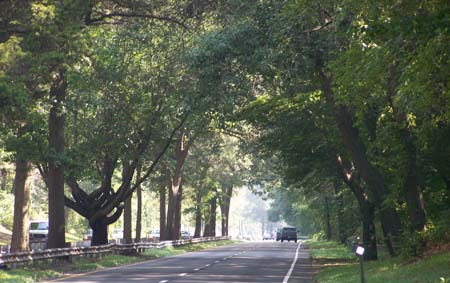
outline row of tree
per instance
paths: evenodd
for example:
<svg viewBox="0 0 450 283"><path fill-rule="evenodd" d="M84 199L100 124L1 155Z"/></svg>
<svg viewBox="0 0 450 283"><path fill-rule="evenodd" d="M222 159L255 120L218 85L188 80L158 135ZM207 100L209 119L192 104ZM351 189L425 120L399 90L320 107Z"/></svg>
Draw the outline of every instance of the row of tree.
<svg viewBox="0 0 450 283"><path fill-rule="evenodd" d="M449 116L449 4L445 1L412 1L305 1L264 1L255 7L254 12L244 23L252 36L243 44L257 46L252 55L259 59L249 66L252 74L260 76L262 94L245 109L243 118L252 123L259 131L257 139L262 147L258 155L273 159L273 168L284 177L280 187L292 187L274 194L278 207L274 207L274 216L280 209L295 222L295 215L303 217L305 227L322 230L330 238L332 223L330 213L335 212L336 225L342 240L356 232L349 228L355 220L344 211L356 205L362 226L362 243L367 249L365 256L369 259L377 259L377 229L381 228L386 247L392 255L397 254L400 248L413 254L421 252L427 242L445 242L449 240L450 223L448 222L450 191L448 179L450 151L445 144L450 132ZM323 225L317 227L312 220L318 216L314 211L322 211Z"/></svg>
<svg viewBox="0 0 450 283"><path fill-rule="evenodd" d="M218 164L222 159L213 160L204 154L215 154L208 150L208 143L215 142L217 156L224 147L218 131L224 123L224 117L234 110L236 97L242 93L242 88L217 88L224 77L205 75L205 64L198 61L203 57L207 58L209 50L199 42L198 36L221 23L220 4L197 1L164 1L160 2L136 1L4 1L0 14L0 46L1 50L0 85L2 136L1 146L13 155L15 165L14 190L15 200L12 251L28 250L28 219L30 192L26 183L30 170L37 167L48 190L48 213L49 219L48 248L65 247L65 206L72 209L88 221L93 231L92 244L97 245L108 243L108 226L124 214L125 239L131 240L131 196L137 192L138 210L143 206L140 196L141 185L158 175L163 180L160 191L160 216L162 239L176 239L180 237L183 191L186 185L198 186L196 197L199 224L201 219L201 205L205 199L211 202L205 235L215 234L215 213L218 202L222 211L222 233L227 234L229 208L233 187L240 182L235 164ZM198 155L197 178L188 180L184 175L190 150L201 151ZM214 167L218 176L213 178L209 169ZM195 144L203 139L201 149L195 149ZM137 239L141 229L137 224ZM214 66L220 72L222 66ZM239 74L223 74L229 77ZM212 196L204 197L211 191Z"/></svg>

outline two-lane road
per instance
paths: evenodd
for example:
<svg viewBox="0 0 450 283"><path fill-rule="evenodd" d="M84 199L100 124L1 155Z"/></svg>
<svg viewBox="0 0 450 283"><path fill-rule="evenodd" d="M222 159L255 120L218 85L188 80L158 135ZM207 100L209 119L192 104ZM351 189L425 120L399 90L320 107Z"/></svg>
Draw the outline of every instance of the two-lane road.
<svg viewBox="0 0 450 283"><path fill-rule="evenodd" d="M231 282L271 282L275 283L298 282L311 282L311 271L300 262L309 256L304 250L298 248L300 244L274 242L250 242L231 245L159 259L113 268L104 269L86 274L66 277L52 281L56 282L74 282L97 283L115 282L158 283L181 283L206 282L210 283Z"/></svg>

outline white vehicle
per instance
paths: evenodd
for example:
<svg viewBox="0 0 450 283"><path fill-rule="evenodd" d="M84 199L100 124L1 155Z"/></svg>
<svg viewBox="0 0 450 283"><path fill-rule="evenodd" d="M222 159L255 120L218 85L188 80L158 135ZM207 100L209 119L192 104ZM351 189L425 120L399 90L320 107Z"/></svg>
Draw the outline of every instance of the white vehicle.
<svg viewBox="0 0 450 283"><path fill-rule="evenodd" d="M158 229L154 229L150 231L147 235L147 239L151 241L159 241L160 237L160 230Z"/></svg>
<svg viewBox="0 0 450 283"><path fill-rule="evenodd" d="M123 239L123 230L121 229L114 229L112 234L112 238L115 239Z"/></svg>
<svg viewBox="0 0 450 283"><path fill-rule="evenodd" d="M189 231L181 231L181 239L188 239L192 238L192 237Z"/></svg>
<svg viewBox="0 0 450 283"><path fill-rule="evenodd" d="M48 221L31 221L30 224L29 234L30 236L30 240L43 240L47 238L48 234Z"/></svg>

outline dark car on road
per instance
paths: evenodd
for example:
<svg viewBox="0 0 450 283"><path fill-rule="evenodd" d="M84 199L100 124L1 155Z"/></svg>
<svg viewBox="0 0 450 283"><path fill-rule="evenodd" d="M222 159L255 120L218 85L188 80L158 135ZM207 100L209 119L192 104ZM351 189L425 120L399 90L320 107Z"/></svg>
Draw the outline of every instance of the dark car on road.
<svg viewBox="0 0 450 283"><path fill-rule="evenodd" d="M281 239L281 233L282 229L280 228L279 227L276 231L276 241L280 241Z"/></svg>
<svg viewBox="0 0 450 283"><path fill-rule="evenodd" d="M292 240L296 242L297 242L297 229L293 227L283 227L281 231L281 242L283 242L285 240L289 241L288 242Z"/></svg>

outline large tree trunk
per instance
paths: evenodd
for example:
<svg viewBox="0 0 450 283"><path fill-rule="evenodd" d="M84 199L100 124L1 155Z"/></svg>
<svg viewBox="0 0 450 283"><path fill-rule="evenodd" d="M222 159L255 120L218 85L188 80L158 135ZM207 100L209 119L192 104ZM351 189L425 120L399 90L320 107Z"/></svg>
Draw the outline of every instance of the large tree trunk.
<svg viewBox="0 0 450 283"><path fill-rule="evenodd" d="M217 208L217 199L215 196L211 201L210 221L210 236L213 237L216 235L216 218L217 212L216 214Z"/></svg>
<svg viewBox="0 0 450 283"><path fill-rule="evenodd" d="M221 222L221 226L222 236L228 236L229 232L229 212L231 200L231 198L233 190L233 186L229 185L224 187L222 197L220 202L221 214L222 218Z"/></svg>
<svg viewBox="0 0 450 283"><path fill-rule="evenodd" d="M128 244L132 243L132 196L131 196L124 202L123 223L123 238L125 243Z"/></svg>
<svg viewBox="0 0 450 283"><path fill-rule="evenodd" d="M202 171L200 178L199 185L196 191L195 198L195 205L196 209L195 214L195 225L194 238L198 238L201 237L202 219L202 196L203 198L205 180L207 175L208 170L208 166L205 166Z"/></svg>
<svg viewBox="0 0 450 283"><path fill-rule="evenodd" d="M203 236L206 237L211 237L215 236L216 224L216 219L217 201L217 197L214 196L214 197L210 199L209 203L209 207L207 215L207 217L205 220L205 224Z"/></svg>
<svg viewBox="0 0 450 283"><path fill-rule="evenodd" d="M60 70L50 90L50 99L52 103L49 116L49 147L54 156L49 160L48 173L48 202L49 224L49 230L48 235L47 248L61 248L65 247L65 220L64 205L65 201L64 194L64 175L63 166L61 163L64 153L64 106L67 84L64 76L65 72Z"/></svg>
<svg viewBox="0 0 450 283"><path fill-rule="evenodd" d="M18 155L16 158L16 171L13 184L14 198L14 209L13 232L11 242L11 251L16 252L29 251L29 214L30 192L29 188L27 184L27 179L29 175L30 167L30 162L27 160L22 160Z"/></svg>
<svg viewBox="0 0 450 283"><path fill-rule="evenodd" d="M202 196L200 192L198 190L197 193L195 195L195 225L194 238L199 238L201 237L202 229Z"/></svg>
<svg viewBox="0 0 450 283"><path fill-rule="evenodd" d="M199 185L199 187L196 192L195 201L196 202L195 207L196 208L195 213L195 225L194 238L198 238L201 237L202 216L201 209L202 211L202 202L203 186L204 185ZM201 181L201 184L204 182L202 181Z"/></svg>
<svg viewBox="0 0 450 283"><path fill-rule="evenodd" d="M166 218L166 186L164 185L159 188L159 196L160 208L159 212L160 216L160 241L166 240L166 236L167 230L166 232L167 227Z"/></svg>
<svg viewBox="0 0 450 283"><path fill-rule="evenodd" d="M335 104L331 84L332 79L330 75L321 74L321 82L322 90L328 104L335 109L335 118L344 143L349 152L352 159L362 178L367 185L373 196L375 202L379 207L380 215L385 242L391 255L395 255L394 246L394 242L400 238L402 227L400 219L395 209L389 206L384 203L388 195L388 191L383 178L379 171L371 163L368 158L365 147L357 129L353 125L353 120L351 115L345 106Z"/></svg>
<svg viewBox="0 0 450 283"><path fill-rule="evenodd" d="M95 246L104 245L108 244L108 224L107 217L101 217L94 223L90 223L90 224L91 229L92 227L93 233L91 241L91 246Z"/></svg>
<svg viewBox="0 0 450 283"><path fill-rule="evenodd" d="M137 201L136 222L135 241L140 243L141 239L142 221L142 187L139 185L136 190ZM136 176L136 180L140 180L141 176L141 167L140 165L137 169Z"/></svg>
<svg viewBox="0 0 450 283"><path fill-rule="evenodd" d="M368 201L364 201L360 203L360 208L363 225L363 246L365 247L364 260L377 260L377 244L376 239L375 216L375 208L373 204Z"/></svg>
<svg viewBox="0 0 450 283"><path fill-rule="evenodd" d="M169 197L167 219L167 236L174 240L180 239L181 217L182 188L182 180L186 158L191 144L194 140L194 138L189 139L188 135L184 129L181 128L175 150L175 155L176 165L173 171L166 164L166 173L169 177L168 183L170 183L169 190Z"/></svg>
<svg viewBox="0 0 450 283"><path fill-rule="evenodd" d="M345 165L345 163L338 154L336 154L337 174L347 185L350 189L358 202L363 226L363 247L365 248L364 259L367 260L377 260L377 247L375 223L375 205L368 199L368 195L364 191L360 184L359 175L350 168L349 164Z"/></svg>
<svg viewBox="0 0 450 283"><path fill-rule="evenodd" d="M165 239L168 240L170 239L173 240L172 235L173 235L174 225L174 221L176 205L176 199L175 201L176 192L174 192L174 189L172 184L172 180L170 174L168 176L168 193L167 214L167 222Z"/></svg>
<svg viewBox="0 0 450 283"><path fill-rule="evenodd" d="M126 244L128 244L132 243L132 194L124 201L123 220L123 239ZM122 184L124 184L126 180L126 178L129 178L128 174L129 174L130 165L129 162L124 162L123 166L122 179ZM132 184L127 182L128 185L126 185L126 190L129 190Z"/></svg>
<svg viewBox="0 0 450 283"><path fill-rule="evenodd" d="M173 234L172 237L174 239L180 239L181 235L181 218L182 198L183 188L182 184L180 184L175 196L176 200L176 204L174 216Z"/></svg>

